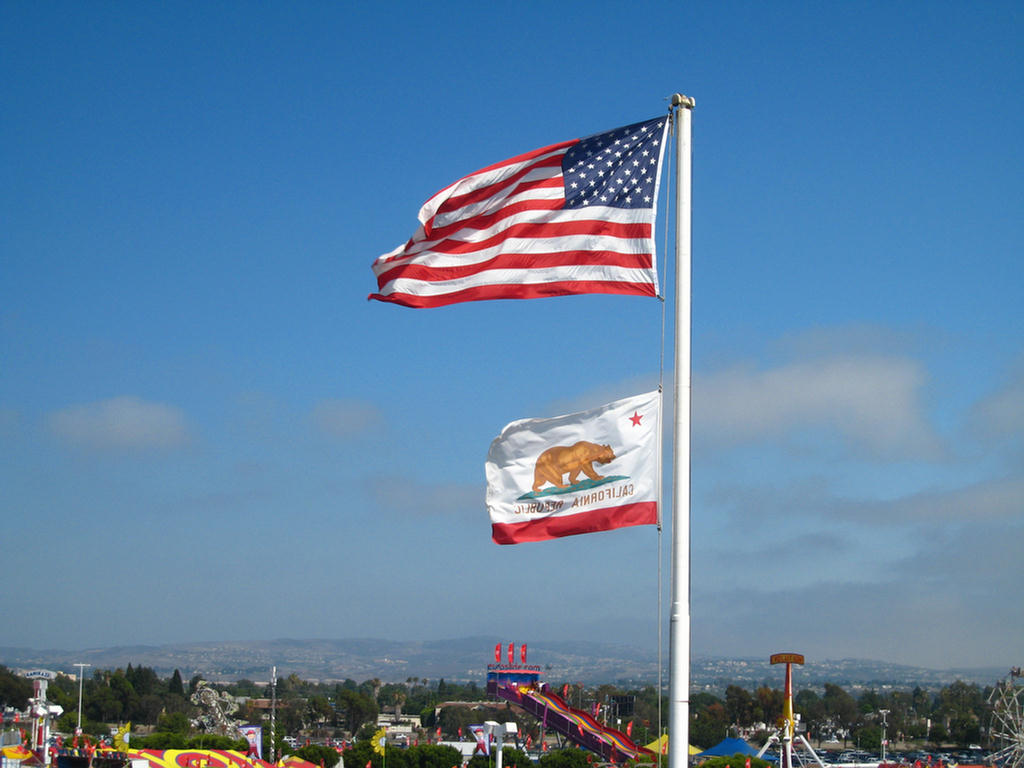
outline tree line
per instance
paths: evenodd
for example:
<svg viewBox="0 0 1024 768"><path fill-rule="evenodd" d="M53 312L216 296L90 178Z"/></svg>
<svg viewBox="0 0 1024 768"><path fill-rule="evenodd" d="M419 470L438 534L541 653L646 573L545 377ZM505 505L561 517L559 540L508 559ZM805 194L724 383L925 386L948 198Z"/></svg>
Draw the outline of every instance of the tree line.
<svg viewBox="0 0 1024 768"><path fill-rule="evenodd" d="M269 684L244 680L210 686L243 702L230 717L248 723L264 723L265 739L273 737L277 755L289 751L285 736L299 736L321 742L354 738L368 740L381 712L418 714L421 725L418 740L454 739L471 724L487 719L518 722L523 739L539 740L539 723L506 702L492 702L481 685L411 677L402 682L385 682L375 678L358 683L350 679L333 683L313 683L292 674L276 681L275 734L269 734L266 701L273 695ZM908 690L864 691L855 697L838 685L825 683L823 690L801 689L795 695L795 706L812 741L838 740L877 750L884 721L889 740L933 744L984 744L991 715L988 700L991 688L957 681L934 692L918 687ZM196 724L202 712L192 698L203 682L198 674L185 683L178 669L168 678L160 678L151 667L128 665L126 669L95 670L81 681L83 732L99 737L109 734L111 724L131 722L136 728L132 746L157 748L214 746L215 737ZM708 748L727 736L741 735L755 740L766 736L762 728L774 726L783 713L783 692L765 684L753 690L730 684L722 696L704 692L691 695L691 743ZM570 705L593 712L606 724L629 732L640 745L655 740L668 724L668 702L654 687L624 688L608 684L590 687L562 682L550 688L566 695ZM48 698L65 709L54 729L72 734L78 718L79 682L61 673L48 687ZM0 706L24 709L32 692L31 682L0 665ZM475 706L441 706L448 702L467 702Z"/></svg>
<svg viewBox="0 0 1024 768"><path fill-rule="evenodd" d="M957 681L934 692L917 686L909 690L865 691L855 697L838 685L826 682L822 693L809 689L798 690L794 695L794 710L798 712L812 742L837 741L875 750L880 747L883 727L888 741L917 743L936 746L951 744L966 747L972 744L984 744L991 719L991 708L988 701L993 688ZM690 699L692 712L691 736L695 743L716 743L730 731L748 730L760 723L772 725L781 718L783 707L783 692L765 685L752 691L730 684L722 698L700 693Z"/></svg>

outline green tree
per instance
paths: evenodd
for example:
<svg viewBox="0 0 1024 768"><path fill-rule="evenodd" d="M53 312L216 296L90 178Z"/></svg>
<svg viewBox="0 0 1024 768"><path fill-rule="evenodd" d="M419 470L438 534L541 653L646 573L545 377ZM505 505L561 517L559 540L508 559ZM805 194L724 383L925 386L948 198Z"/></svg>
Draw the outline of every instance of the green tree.
<svg viewBox="0 0 1024 768"><path fill-rule="evenodd" d="M858 707L861 714L866 715L877 712L884 707L882 698L874 689L864 691L858 699Z"/></svg>
<svg viewBox="0 0 1024 768"><path fill-rule="evenodd" d="M168 684L168 693L172 695L184 696L184 686L180 671L175 669Z"/></svg>
<svg viewBox="0 0 1024 768"><path fill-rule="evenodd" d="M107 724L94 721L84 716L81 722L82 732L95 737L109 735L109 727ZM72 711L67 711L58 719L56 730L61 733L70 734L74 732L77 724L78 714L76 709Z"/></svg>
<svg viewBox="0 0 1024 768"><path fill-rule="evenodd" d="M939 747L948 740L949 735L945 727L940 723L933 723L931 729L929 736L929 742L936 747Z"/></svg>
<svg viewBox="0 0 1024 768"><path fill-rule="evenodd" d="M591 753L581 749L570 748L566 749L556 750L543 754L538 761L538 768L589 768L593 757Z"/></svg>
<svg viewBox="0 0 1024 768"><path fill-rule="evenodd" d="M861 749L876 751L880 751L881 747L881 725L874 723L870 723L859 726L854 732L853 736L857 745Z"/></svg>
<svg viewBox="0 0 1024 768"><path fill-rule="evenodd" d="M73 711L77 713L78 705L77 697L78 687L78 681L72 680L70 676L63 673L58 673L56 679L50 683L47 689L47 697L49 701L64 708L65 712Z"/></svg>
<svg viewBox="0 0 1024 768"><path fill-rule="evenodd" d="M163 750L174 749L184 749L188 748L188 737L183 733L171 731L157 731L145 737L133 737L132 742L132 748L139 748Z"/></svg>
<svg viewBox="0 0 1024 768"><path fill-rule="evenodd" d="M711 757L701 764L701 768L744 768L749 755L737 753L731 756ZM751 768L771 768L771 764L767 761L753 756L749 756Z"/></svg>
<svg viewBox="0 0 1024 768"><path fill-rule="evenodd" d="M823 699L823 703L826 715L836 727L840 728L846 733L851 732L859 720L860 714L857 704L851 695L838 685L826 683Z"/></svg>
<svg viewBox="0 0 1024 768"><path fill-rule="evenodd" d="M725 709L729 723L739 726L747 726L753 723L753 699L747 690L737 685L728 685L725 694Z"/></svg>
<svg viewBox="0 0 1024 768"><path fill-rule="evenodd" d="M126 719L139 724L155 724L160 714L164 711L165 705L165 698L151 693L139 697L135 704L135 707Z"/></svg>
<svg viewBox="0 0 1024 768"><path fill-rule="evenodd" d="M438 745L421 745L407 749L408 763L408 768L450 768L461 764L461 753L453 747ZM519 763L520 768L530 764L526 763ZM506 757L504 765L511 766ZM391 765L390 754L388 764ZM504 753L508 755L509 749Z"/></svg>
<svg viewBox="0 0 1024 768"><path fill-rule="evenodd" d="M958 746L965 747L972 743L978 743L981 739L981 729L978 721L971 716L955 717L950 723L949 733L951 738Z"/></svg>
<svg viewBox="0 0 1024 768"><path fill-rule="evenodd" d="M120 705L115 716L103 718L109 723L117 719L127 719L136 707L138 700L138 695L132 683L125 672L118 669L107 678L107 685ZM133 669L133 676L136 674Z"/></svg>
<svg viewBox="0 0 1024 768"><path fill-rule="evenodd" d="M186 742L186 748L191 749L233 750L245 753L248 748L248 742L245 738L237 739L221 734L200 733L189 737Z"/></svg>
<svg viewBox="0 0 1024 768"><path fill-rule="evenodd" d="M969 684L959 680L941 690L938 697L940 713L956 718L968 718L978 715L983 711L985 703L981 689L975 684Z"/></svg>
<svg viewBox="0 0 1024 768"><path fill-rule="evenodd" d="M754 713L753 711L755 721L767 723L769 727L781 717L783 706L783 692L762 684L757 690L755 694Z"/></svg>
<svg viewBox="0 0 1024 768"><path fill-rule="evenodd" d="M328 723L334 724L335 711L326 696L320 695L314 695L307 699L306 706L306 718L311 728L318 730Z"/></svg>
<svg viewBox="0 0 1024 768"><path fill-rule="evenodd" d="M158 717L156 727L156 732L164 732L177 733L187 737L191 730L191 724L186 714L182 712L174 712L162 714Z"/></svg>
<svg viewBox="0 0 1024 768"><path fill-rule="evenodd" d="M932 696L926 691L919 687L915 687L911 695L911 706L918 718L927 718L931 716L933 712Z"/></svg>
<svg viewBox="0 0 1024 768"><path fill-rule="evenodd" d="M351 749L345 752L345 758L346 766L359 766L360 768L368 762L380 768L381 764L381 758L373 751L372 736L372 731L365 738L358 741L354 744ZM376 757L376 763L372 762Z"/></svg>
<svg viewBox="0 0 1024 768"><path fill-rule="evenodd" d="M691 699L691 712L689 737L692 744L702 746L706 748L714 745L726 737L729 723L724 702L710 694L704 693L697 693Z"/></svg>
<svg viewBox="0 0 1024 768"><path fill-rule="evenodd" d="M807 728L809 738L817 738L820 747L822 732L822 728L825 724L825 708L822 700L815 691L808 689L802 689L794 695L794 709L801 714L801 719Z"/></svg>
<svg viewBox="0 0 1024 768"><path fill-rule="evenodd" d="M0 666L0 706L18 709L25 709L29 698L32 696L32 684L28 679L14 674L6 666Z"/></svg>
<svg viewBox="0 0 1024 768"><path fill-rule="evenodd" d="M503 765L507 768L532 768L532 762L527 754L522 750L512 747L503 747Z"/></svg>
<svg viewBox="0 0 1024 768"><path fill-rule="evenodd" d="M364 723L376 720L378 713L377 704L370 698L359 691L343 688L336 693L335 706L339 720L345 729L352 734L356 734Z"/></svg>
<svg viewBox="0 0 1024 768"><path fill-rule="evenodd" d="M326 768L332 768L339 762L339 753L333 748L320 745L307 745L295 751L295 755L318 766L322 764Z"/></svg>
<svg viewBox="0 0 1024 768"><path fill-rule="evenodd" d="M634 738L642 743L646 743L656 738L663 728L667 726L667 721L669 709L667 696L661 696L654 686L647 686L639 690L630 692L635 695ZM659 701L661 705L661 722L659 728Z"/></svg>
<svg viewBox="0 0 1024 768"><path fill-rule="evenodd" d="M129 665L130 675L127 670L125 675L135 694L139 696L162 693L165 689L164 685L152 668L141 666L131 671L131 665Z"/></svg>
<svg viewBox="0 0 1024 768"><path fill-rule="evenodd" d="M99 685L95 689L89 698L83 701L83 709L91 719L103 722L113 722L118 720L124 710L124 706L116 691L108 685Z"/></svg>

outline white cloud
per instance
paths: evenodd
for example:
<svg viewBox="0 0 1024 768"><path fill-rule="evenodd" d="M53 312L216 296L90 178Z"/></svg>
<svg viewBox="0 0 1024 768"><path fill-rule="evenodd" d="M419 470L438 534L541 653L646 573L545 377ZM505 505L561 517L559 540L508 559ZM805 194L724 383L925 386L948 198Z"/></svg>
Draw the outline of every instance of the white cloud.
<svg viewBox="0 0 1024 768"><path fill-rule="evenodd" d="M968 422L974 433L984 439L1019 438L1024 432L1024 374L1021 374L997 391L977 403L973 409Z"/></svg>
<svg viewBox="0 0 1024 768"><path fill-rule="evenodd" d="M348 437L365 431L380 421L381 415L376 406L366 402L355 400L322 400L314 406L310 418L315 427L324 434L333 437Z"/></svg>
<svg viewBox="0 0 1024 768"><path fill-rule="evenodd" d="M894 518L899 519L942 520L956 521L960 520L1007 519L1020 518L1024 513L1024 479L1011 477L997 480L989 480L949 491L919 493L888 505L876 503L878 519Z"/></svg>
<svg viewBox="0 0 1024 768"><path fill-rule="evenodd" d="M938 457L942 446L924 416L920 393L926 378L921 366L910 359L866 356L845 356L790 364L766 370L735 368L694 377L694 427L701 437L711 443L733 444L753 440L778 439L798 430L827 428L874 457Z"/></svg>
<svg viewBox="0 0 1024 768"><path fill-rule="evenodd" d="M97 402L73 406L51 413L47 418L47 426L52 433L68 444L97 448L124 449L177 447L190 442L190 432L182 409L167 404L148 402L134 396L122 396Z"/></svg>
<svg viewBox="0 0 1024 768"><path fill-rule="evenodd" d="M695 589L693 612L693 645L695 652L744 655L791 647L816 658L877 658L936 668L1017 663L1012 658L1024 628L1024 613L1010 609L1024 576L1024 561L1019 556L1020 526L970 526L937 537L904 558L893 558L885 569L862 567L824 569L816 584L776 587L766 580L746 588L721 589L709 584Z"/></svg>
<svg viewBox="0 0 1024 768"><path fill-rule="evenodd" d="M712 507L729 513L737 523L749 530L773 527L778 519L797 518L821 521L846 521L865 525L890 527L907 524L993 520L1024 520L1024 478L1009 476L949 488L921 490L886 499L837 495L827 480L817 477L802 479L776 486L767 483L747 486L723 484L708 493L706 500Z"/></svg>

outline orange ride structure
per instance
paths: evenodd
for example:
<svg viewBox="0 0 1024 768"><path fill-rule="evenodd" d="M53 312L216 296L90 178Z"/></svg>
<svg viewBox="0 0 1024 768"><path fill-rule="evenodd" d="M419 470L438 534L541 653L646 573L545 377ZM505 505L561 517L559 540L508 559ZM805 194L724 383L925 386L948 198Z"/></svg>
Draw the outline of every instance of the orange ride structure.
<svg viewBox="0 0 1024 768"><path fill-rule="evenodd" d="M761 758L772 744L778 744L780 749L779 762L780 768L793 768L795 755L800 766L807 763L794 748L794 741L798 742L797 747L803 747L811 760L821 768L825 768L824 764L803 735L797 732L799 716L795 714L793 704L792 664L804 665L804 655L796 653L787 652L774 654L769 657L770 664L785 664L785 675L783 713L776 727L758 753Z"/></svg>
<svg viewBox="0 0 1024 768"><path fill-rule="evenodd" d="M655 762L658 756L650 750L636 744L626 733L602 724L588 712L571 707L564 699L539 680L541 666L526 664L526 644L520 646L519 660L517 664L514 643L509 643L507 663L501 663L501 644L495 648L495 664L488 664L487 681L488 694L515 704L542 722L542 732L550 730L560 734L577 745L593 752L608 762L622 763L628 760Z"/></svg>

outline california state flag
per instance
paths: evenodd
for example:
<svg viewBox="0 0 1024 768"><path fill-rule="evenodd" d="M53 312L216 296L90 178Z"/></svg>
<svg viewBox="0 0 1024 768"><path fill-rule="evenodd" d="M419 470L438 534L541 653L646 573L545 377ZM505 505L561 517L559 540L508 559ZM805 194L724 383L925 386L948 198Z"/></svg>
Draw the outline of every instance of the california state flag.
<svg viewBox="0 0 1024 768"><path fill-rule="evenodd" d="M525 419L509 423L491 444L486 465L487 491L486 501L492 525L492 539L499 544L515 544L658 522L658 479L660 475L660 392L656 391L620 400L591 410L545 419Z"/></svg>

